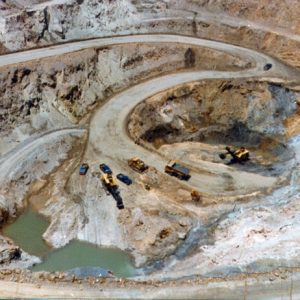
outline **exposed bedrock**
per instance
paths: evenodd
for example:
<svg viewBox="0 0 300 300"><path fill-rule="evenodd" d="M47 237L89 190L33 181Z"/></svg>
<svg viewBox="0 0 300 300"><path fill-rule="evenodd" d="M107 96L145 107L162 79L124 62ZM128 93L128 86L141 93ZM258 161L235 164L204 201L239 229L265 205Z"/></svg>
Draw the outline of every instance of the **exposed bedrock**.
<svg viewBox="0 0 300 300"><path fill-rule="evenodd" d="M97 105L101 105L112 95L123 89L148 78L187 69L201 69L238 70L251 67L253 62L249 60L244 60L219 51L186 45L159 44L152 45L142 44L119 45L103 48L80 51L63 56L44 59L42 65L38 60L4 68L0 76L1 86L0 92L2 99L0 118L1 132L0 154L4 155L12 148L28 138L33 139L50 130L69 128L80 122L85 123L85 118ZM176 212L177 216L168 215L169 207L161 208L161 213L149 208L146 199L144 204L140 204L140 198L131 194L126 196L132 200L126 206L126 213L118 217L113 203L103 196L103 191L94 190L95 180L98 184L99 179L92 177L88 187L84 185L77 191L77 171L75 176L75 188L64 191L66 180L78 162L85 138L83 133L78 148L75 140L68 136L68 132L59 136L59 131L51 138L45 134L43 146L34 148L28 153L27 162L15 166L10 173L10 179L0 190L1 200L1 224L5 224L9 219L13 219L22 212L27 203L26 199L43 214L49 218L50 224L43 238L53 247L61 247L76 237L99 245L114 246L132 250L138 265L154 259L161 259L171 254L180 245L191 228L192 222L189 218L185 222L185 213ZM93 194L82 195L82 189L99 194L99 200L95 204ZM72 150L71 158L58 171L57 166L69 157ZM55 176L45 177L55 170ZM149 239L142 240L146 233ZM45 194L40 194L39 190L45 190ZM104 214L110 215L109 221ZM145 189L140 186L142 194Z"/></svg>
<svg viewBox="0 0 300 300"><path fill-rule="evenodd" d="M164 144L186 141L193 141L205 143L244 145L248 147L265 147L269 144L269 151L283 150L288 130L285 126L286 121L298 112L299 92L295 92L279 85L241 80L209 80L187 85L160 93L148 99L136 107L129 119L128 126L131 136L137 141L142 140L148 143L152 143L156 148Z"/></svg>
<svg viewBox="0 0 300 300"><path fill-rule="evenodd" d="M127 0L115 1L103 0L105 1L88 0L82 1L70 0L65 3L46 2L45 4L38 5L24 1L18 5L13 4L9 1L0 4L2 19L0 23L0 30L1 52L4 53L63 42L74 39L81 39L104 36L139 33L171 33L189 35L232 43L262 51L279 58L289 64L299 67L300 52L299 39L291 38L293 33L299 33L299 22L297 16L299 4L295 1L290 3L277 0L271 4L266 1L254 1L250 3L231 1L222 2L218 1L198 1L188 0L184 1L178 0L170 2L162 0L158 1L131 1ZM287 36L280 31L293 32Z"/></svg>
<svg viewBox="0 0 300 300"><path fill-rule="evenodd" d="M138 44L120 45L96 49L91 49L77 52L55 58L45 58L42 65L38 61L34 61L2 68L0 79L1 86L0 91L1 102L0 121L1 134L7 137L0 144L0 154L5 152L9 146L39 131L70 126L80 120L98 104L102 103L113 94L132 85L148 78L188 68L203 69L211 69L212 65L217 69L223 70L227 69L234 70L249 67L252 62L239 59L225 53L204 48L165 44L154 45ZM213 61L208 57L214 57Z"/></svg>

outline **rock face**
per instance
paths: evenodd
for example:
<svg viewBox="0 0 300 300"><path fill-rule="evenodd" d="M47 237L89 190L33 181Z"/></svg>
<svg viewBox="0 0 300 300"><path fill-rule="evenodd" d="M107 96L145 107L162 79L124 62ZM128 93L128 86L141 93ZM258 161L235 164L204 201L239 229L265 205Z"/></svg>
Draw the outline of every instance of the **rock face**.
<svg viewBox="0 0 300 300"><path fill-rule="evenodd" d="M179 209L176 213L170 206L169 212L165 206L160 209L148 209L144 206L128 209L126 213L119 216L120 221L124 226L126 231L125 235L127 238L130 246L133 250L136 265L139 266L150 263L157 260L162 260L171 255L184 240L192 225L192 219L183 215ZM163 196L160 200L164 201Z"/></svg>
<svg viewBox="0 0 300 300"><path fill-rule="evenodd" d="M224 81L216 80L193 84L180 88L156 95L137 106L129 120L128 127L131 134L136 141L140 139L158 146L164 143L171 143L185 141L196 141L214 143L229 143L242 144L250 146L257 146L267 139L276 139L284 141L285 133L284 121L297 111L297 100L299 93L288 90L280 86L263 83L238 81Z"/></svg>
<svg viewBox="0 0 300 300"><path fill-rule="evenodd" d="M16 245L15 245L13 241L6 237L0 236L0 269L7 268L13 268L17 267L26 268L31 266L35 263L39 263L40 259L36 257L30 255L23 251Z"/></svg>
<svg viewBox="0 0 300 300"><path fill-rule="evenodd" d="M4 241L2 237L1 242L1 247L2 249L0 251L0 265L5 263L9 263L13 260L20 259L21 255L21 249L18 247L13 245L13 244L8 247L5 244L4 246Z"/></svg>
<svg viewBox="0 0 300 300"><path fill-rule="evenodd" d="M164 0L154 1L128 0L114 1L78 0L60 1L56 0L39 3L27 1L18 1L18 5L14 2L8 1L1 3L0 12L2 16L0 24L0 39L1 45L0 49L1 53L27 49L34 47L67 41L73 39L80 39L103 36L139 33L170 33L190 35L223 41L263 51L277 57L290 64L299 67L300 55L299 41L291 34L281 33L285 31L298 33L300 29L297 14L299 7L299 2L291 0L286 2L278 0L272 2L255 0L250 3L246 2L226 1L210 1L178 0L170 2Z"/></svg>
<svg viewBox="0 0 300 300"><path fill-rule="evenodd" d="M0 196L0 227L8 221L9 217L9 213L7 205L7 201L5 197L1 195Z"/></svg>
<svg viewBox="0 0 300 300"><path fill-rule="evenodd" d="M251 2L245 1L237 1L233 0L221 1L216 0L210 1L205 1L189 0L183 5L182 0L177 2L178 7L189 6L200 9L206 9L210 12L226 16L237 17L246 20L255 22L259 24L270 26L270 27L275 26L285 29L288 31L296 33L300 33L300 22L297 13L300 9L300 5L298 1L294 0L285 1L277 0L270 2L267 0L252 0Z"/></svg>
<svg viewBox="0 0 300 300"><path fill-rule="evenodd" d="M3 46L11 51L34 47L37 45L51 44L53 41L60 42L71 39L78 39L98 36L100 31L102 35L110 35L114 34L121 28L126 29L129 23L134 20L135 9L127 0L115 1L104 0L100 2L96 0L81 1L79 0L71 1L54 1L49 7L49 2L44 4L35 5L31 2L17 6L6 4L2 4L3 10L6 11L5 17L2 21L1 28Z"/></svg>
<svg viewBox="0 0 300 300"><path fill-rule="evenodd" d="M209 69L212 64L218 69L228 69L235 70L249 66L250 62L246 62L221 52L193 47L161 44L156 46L137 44L133 45L124 45L76 52L62 57L45 59L41 65L35 61L3 69L0 78L1 87L0 92L1 102L0 121L1 131L10 133L13 128L17 140L19 137L16 127L22 124L20 135L32 135L33 132L65 126L70 126L70 122L76 123L98 104L105 101L111 95L133 84L151 77L186 68ZM215 57L213 63L211 57Z"/></svg>

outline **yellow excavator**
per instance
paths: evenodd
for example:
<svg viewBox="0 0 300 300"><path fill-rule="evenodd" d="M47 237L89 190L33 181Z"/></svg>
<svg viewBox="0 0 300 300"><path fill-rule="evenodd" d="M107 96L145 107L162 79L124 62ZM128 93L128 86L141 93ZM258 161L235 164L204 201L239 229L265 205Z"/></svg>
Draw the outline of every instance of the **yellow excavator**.
<svg viewBox="0 0 300 300"><path fill-rule="evenodd" d="M134 157L128 160L128 165L134 170L140 173L142 173L146 171L147 169L148 171L149 166L145 164L142 160L136 157Z"/></svg>
<svg viewBox="0 0 300 300"><path fill-rule="evenodd" d="M105 187L109 190L109 189L118 188L118 186L116 180L112 175L113 174L109 174L106 173L102 174L101 179L101 180Z"/></svg>
<svg viewBox="0 0 300 300"><path fill-rule="evenodd" d="M232 156L230 163L243 163L249 160L250 158L249 151L244 147L240 147L239 149L235 150L231 150L231 148L227 146L225 149L228 150L226 151L228 152L219 154L219 156L221 159L225 159L228 154Z"/></svg>
<svg viewBox="0 0 300 300"><path fill-rule="evenodd" d="M101 179L102 183L106 189L113 197L116 201L117 202L117 206L119 209L123 209L124 207L123 201L120 195L119 187L118 186L115 178L110 174L104 173L103 175L102 173Z"/></svg>

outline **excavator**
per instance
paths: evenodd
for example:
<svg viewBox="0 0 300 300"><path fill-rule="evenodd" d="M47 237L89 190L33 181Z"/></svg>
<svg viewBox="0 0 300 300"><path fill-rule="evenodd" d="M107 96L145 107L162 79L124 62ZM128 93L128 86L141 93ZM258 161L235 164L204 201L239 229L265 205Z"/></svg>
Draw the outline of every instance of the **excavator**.
<svg viewBox="0 0 300 300"><path fill-rule="evenodd" d="M136 157L134 157L128 160L128 164L131 168L137 172L142 173L144 173L147 169L148 171L149 166L145 164L142 160Z"/></svg>
<svg viewBox="0 0 300 300"><path fill-rule="evenodd" d="M119 187L118 186L115 178L110 174L104 173L103 175L102 173L101 179L102 183L106 189L113 197L116 201L117 202L117 206L119 209L123 209L124 207L123 201L120 195Z"/></svg>
<svg viewBox="0 0 300 300"><path fill-rule="evenodd" d="M240 147L239 149L235 150L231 150L231 148L227 146L225 149L228 152L219 154L219 156L222 160L226 158L227 155L231 155L232 158L231 159L230 163L240 163L242 164L250 159L249 151L244 147Z"/></svg>

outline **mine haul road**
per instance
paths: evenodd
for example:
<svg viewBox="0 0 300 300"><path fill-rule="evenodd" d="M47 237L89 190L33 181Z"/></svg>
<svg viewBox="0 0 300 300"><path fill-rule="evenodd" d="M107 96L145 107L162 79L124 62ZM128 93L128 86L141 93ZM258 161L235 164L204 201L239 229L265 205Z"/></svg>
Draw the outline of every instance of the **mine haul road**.
<svg viewBox="0 0 300 300"><path fill-rule="evenodd" d="M103 153L109 153L109 157L121 161L126 160L133 155L141 157L150 165L155 167L158 171L163 172L167 160L157 153L149 151L135 144L130 138L126 130L127 116L135 106L146 98L171 87L198 80L209 79L253 78L278 82L288 78L292 79L297 75L293 69L264 54L248 49L224 43L184 36L161 34L153 34L149 35L136 35L94 39L70 43L0 56L0 67L64 54L89 48L95 48L112 45L134 43L177 43L210 48L226 52L232 55L249 60L254 64L253 68L235 72L217 71L197 71L176 73L149 80L132 87L113 97L105 104L97 110L91 119L89 137L86 153L86 159L96 148ZM51 286L43 287L21 283L8 283L0 280L0 295L4 297L56 297L69 298L73 296L82 298L89 297L105 298L125 296L124 290L118 288L108 291L91 291L87 294L85 290L81 291L77 289L67 288L63 291ZM24 143L18 146L17 150L13 150L0 160L1 179L10 175L16 162L26 158L28 152L57 135L69 134L76 129L61 129ZM209 293L209 289L204 293L204 288L200 286L191 291L189 286L184 295L188 294L187 290L201 299L201 293L207 297L213 297L217 299L223 299L222 293L218 298L215 291L216 288L226 288L221 281ZM167 297L171 298L184 296L174 289L161 290L156 288L156 292L150 297ZM208 179L202 174L194 172L189 183L191 187L205 186ZM265 299L271 299L270 295L276 298L282 282L272 282L277 288L266 289ZM147 297L147 293L128 288L128 297L132 296L140 298ZM241 299L236 298L238 294L234 287L234 281L227 292L230 299ZM263 68L266 63L270 63L274 66L267 72ZM243 287L239 286L240 293L244 293ZM294 293L299 294L299 289L294 289ZM255 290L255 281L251 289ZM261 288L257 282L257 287Z"/></svg>
<svg viewBox="0 0 300 300"><path fill-rule="evenodd" d="M135 106L146 98L159 92L178 85L203 79L250 78L255 77L278 81L296 76L294 70L270 57L253 50L220 42L184 36L163 34L153 34L149 35L135 35L105 38L100 38L75 42L0 56L0 66L4 66L42 59L47 57L56 56L89 48L96 48L120 44L139 43L174 43L205 47L226 52L230 54L252 62L255 66L249 69L234 72L218 71L199 71L176 73L156 78L135 86L115 96L97 111L93 117L90 126L89 142L86 153L91 153L91 149L100 149L102 153L110 153L110 157L122 160L128 160L133 153L143 159L158 170L163 172L167 159L136 145L128 136L125 128L128 114ZM18 147L20 154L7 155L5 161L0 158L0 179L5 178L12 169L16 157L26 159L26 152L22 153L25 149L37 147L48 139L54 136L45 134L42 139L34 139L29 146L26 142ZM196 188L201 186L205 194L213 191L215 195L223 191L219 188L224 184L220 178L213 181L213 186L206 184L212 181L210 176L191 172L192 177L188 185ZM259 175L244 173L244 176L256 178L252 193L261 188L272 185L274 179ZM62 131L56 130L55 135L69 134L68 130L62 128ZM268 71L262 70L266 63L272 63L273 67ZM241 192L237 189L237 193Z"/></svg>
<svg viewBox="0 0 300 300"><path fill-rule="evenodd" d="M14 174L14 169L18 166L36 149L47 142L49 143L60 137L67 135L77 134L83 133L86 129L76 128L61 128L63 129L58 129L50 131L44 134L38 136L31 139L26 140L11 151L0 157L0 182L12 179Z"/></svg>

